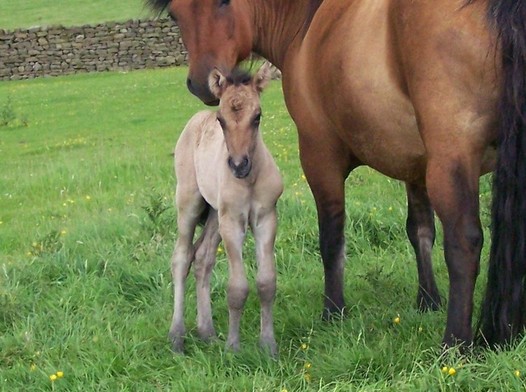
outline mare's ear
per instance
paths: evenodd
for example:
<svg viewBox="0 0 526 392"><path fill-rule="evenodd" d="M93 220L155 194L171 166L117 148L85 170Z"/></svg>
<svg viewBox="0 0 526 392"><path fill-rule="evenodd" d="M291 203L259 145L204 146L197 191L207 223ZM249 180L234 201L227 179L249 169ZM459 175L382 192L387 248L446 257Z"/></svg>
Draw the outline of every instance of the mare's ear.
<svg viewBox="0 0 526 392"><path fill-rule="evenodd" d="M215 67L210 74L208 78L209 89L215 97L219 99L223 93L226 87L226 77Z"/></svg>
<svg viewBox="0 0 526 392"><path fill-rule="evenodd" d="M269 82L271 78L271 69L272 65L267 61L265 61L261 67L259 69L253 79L253 84L257 91L261 93L267 85Z"/></svg>

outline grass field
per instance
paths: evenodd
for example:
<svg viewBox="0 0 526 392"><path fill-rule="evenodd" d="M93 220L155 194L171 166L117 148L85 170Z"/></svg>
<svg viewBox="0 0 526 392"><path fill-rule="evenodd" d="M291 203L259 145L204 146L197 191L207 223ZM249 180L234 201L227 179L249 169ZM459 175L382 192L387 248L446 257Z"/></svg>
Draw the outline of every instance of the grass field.
<svg viewBox="0 0 526 392"><path fill-rule="evenodd" d="M242 351L236 354L223 350L227 328L226 282L228 274L225 255L221 251L212 282L214 318L220 336L217 343L207 346L195 339L194 280L190 277L187 294L187 356L172 355L167 338L172 308L169 260L176 234L175 213L172 203L174 184L171 151L186 120L203 106L184 88L186 68L124 73L106 73L0 83L0 391L388 391L525 390L526 341L518 342L513 349L500 352L481 352L462 358L453 351L442 354L439 346L445 322L445 312L419 314L414 306L417 286L414 256L405 235L405 198L403 185L365 168L358 169L347 181L347 243L346 292L350 313L346 319L328 324L320 320L323 285L314 205L298 161L296 133L284 107L279 83L275 81L263 96L263 135L281 170L286 188L278 206L280 223L276 247L278 277L275 322L280 357L274 361L258 350L259 307L254 285L253 242L249 239L245 251L252 289L242 323ZM447 293L447 277L439 240L435 250L435 269L442 294ZM488 225L489 180L482 180L483 224ZM484 259L476 299L479 304L486 268ZM442 372L442 367L454 368L455 375ZM64 377L49 380L60 371Z"/></svg>
<svg viewBox="0 0 526 392"><path fill-rule="evenodd" d="M10 0L0 0L0 29L13 30L17 28L27 28L35 26L42 26L61 25L68 26L99 23L109 21L124 21L130 19L140 19L152 17L153 13L144 6L144 0L114 0L110 1L100 0L81 1L77 0L59 0L47 1L39 0L35 1L25 0L14 1Z"/></svg>

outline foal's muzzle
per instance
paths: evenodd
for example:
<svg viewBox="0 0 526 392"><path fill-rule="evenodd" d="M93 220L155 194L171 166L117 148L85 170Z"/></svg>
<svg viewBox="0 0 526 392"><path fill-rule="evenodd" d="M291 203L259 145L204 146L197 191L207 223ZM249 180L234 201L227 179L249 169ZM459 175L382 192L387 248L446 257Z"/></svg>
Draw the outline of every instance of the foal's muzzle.
<svg viewBox="0 0 526 392"><path fill-rule="evenodd" d="M242 158L240 162L236 162L230 156L228 159L228 164L232 172L235 177L241 179L247 177L251 170L252 165L251 162L248 157L247 158L246 156Z"/></svg>

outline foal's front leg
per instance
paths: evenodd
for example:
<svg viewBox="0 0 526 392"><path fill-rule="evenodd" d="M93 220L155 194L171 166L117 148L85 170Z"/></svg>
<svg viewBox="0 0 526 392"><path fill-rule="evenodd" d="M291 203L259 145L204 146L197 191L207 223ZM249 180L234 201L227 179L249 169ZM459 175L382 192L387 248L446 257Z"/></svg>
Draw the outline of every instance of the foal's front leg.
<svg viewBox="0 0 526 392"><path fill-rule="evenodd" d="M274 335L273 318L273 314L272 309L275 297L276 289L276 273L274 253L274 247L277 225L277 218L275 209L273 209L259 214L251 224L255 239L256 247L256 255L258 263L257 284L258 294L260 298L261 308L260 345L265 349L268 349L272 356L277 355L277 346Z"/></svg>
<svg viewBox="0 0 526 392"><path fill-rule="evenodd" d="M241 316L248 294L249 288L244 268L242 256L242 248L247 226L247 217L237 213L232 216L230 213L220 212L219 221L219 231L225 247L229 262L229 276L228 291L227 295L228 299L229 315L229 331L226 346L237 352L240 347L240 337L239 333Z"/></svg>

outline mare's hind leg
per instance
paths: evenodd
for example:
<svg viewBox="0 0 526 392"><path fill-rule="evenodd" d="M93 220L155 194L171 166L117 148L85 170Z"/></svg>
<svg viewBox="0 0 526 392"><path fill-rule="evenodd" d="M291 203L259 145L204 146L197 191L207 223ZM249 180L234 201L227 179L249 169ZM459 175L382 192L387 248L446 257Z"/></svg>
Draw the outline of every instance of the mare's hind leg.
<svg viewBox="0 0 526 392"><path fill-rule="evenodd" d="M417 297L417 306L422 311L433 310L437 310L441 304L441 300L433 274L431 254L435 238L434 213L429 200L425 186L406 183L407 196L408 200L408 215L406 225L407 234L414 249L417 263L419 286Z"/></svg>
<svg viewBox="0 0 526 392"><path fill-rule="evenodd" d="M194 272L196 279L197 305L197 329L199 337L206 341L210 340L216 336L215 330L213 325L210 294L210 276L216 261L216 256L217 248L221 239L218 230L218 218L217 211L210 207L208 217L204 228L200 238L195 245L196 251L195 250Z"/></svg>
<svg viewBox="0 0 526 392"><path fill-rule="evenodd" d="M277 346L274 335L273 318L273 314L272 309L275 297L276 289L276 273L274 253L274 248L277 224L277 218L275 209L258 213L251 225L254 234L256 246L256 254L258 265L258 269L256 281L258 293L260 299L261 307L260 344L264 349L268 349L271 355L277 355Z"/></svg>
<svg viewBox="0 0 526 392"><path fill-rule="evenodd" d="M469 162L469 155L465 154L454 159L447 157L429 160L427 174L427 183L429 195L435 209L443 225L445 258L448 269L450 285L446 328L443 341L448 346L459 343L472 344L472 326L473 295L476 281L479 270L479 261L483 240L481 225L479 217L479 204L478 189L479 165L477 161Z"/></svg>
<svg viewBox="0 0 526 392"><path fill-rule="evenodd" d="M185 189L181 183L177 187L176 202L178 209L177 223L178 227L178 236L172 258L171 265L173 284L174 302L173 315L169 335L172 345L172 349L177 352L183 352L185 331L184 320L184 300L185 284L189 269L194 256L193 236L200 217L205 207L205 203L196 189Z"/></svg>
<svg viewBox="0 0 526 392"><path fill-rule="evenodd" d="M325 282L323 319L329 319L332 314L342 314L345 306L343 291L345 252L344 230L345 216L345 205L344 182L351 170L356 167L350 153L339 139L332 137L328 133L323 139L317 135L312 139L300 131L299 137L300 147L300 157L302 166L315 200L318 214L320 250L324 268Z"/></svg>

